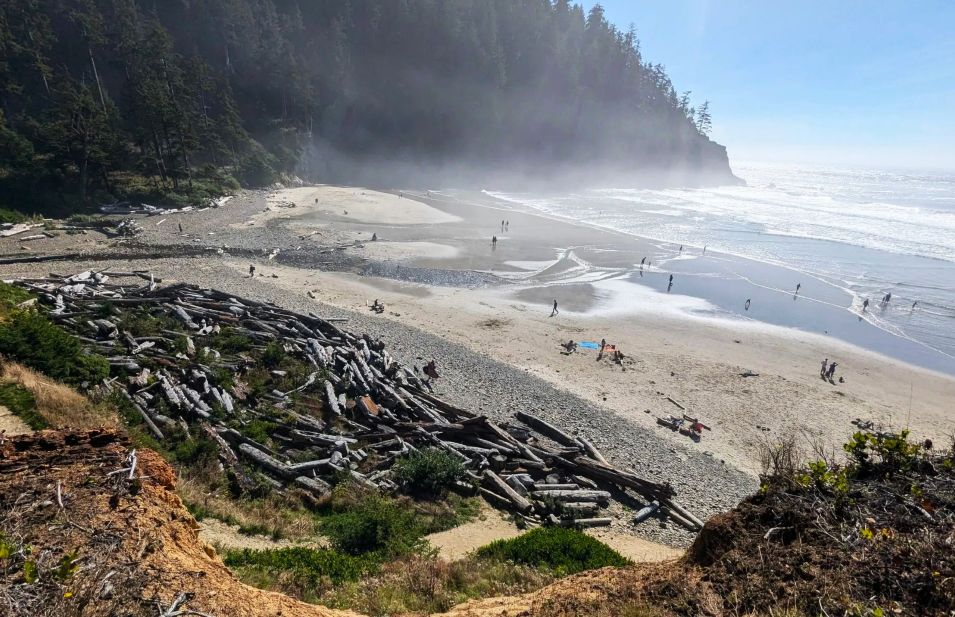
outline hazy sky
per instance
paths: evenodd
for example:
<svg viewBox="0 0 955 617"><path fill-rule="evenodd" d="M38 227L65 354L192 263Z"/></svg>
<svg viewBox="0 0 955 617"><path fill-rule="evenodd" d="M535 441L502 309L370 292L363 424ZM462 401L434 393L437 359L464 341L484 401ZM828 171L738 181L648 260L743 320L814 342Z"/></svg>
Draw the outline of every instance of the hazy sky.
<svg viewBox="0 0 955 617"><path fill-rule="evenodd" d="M812 162L850 166L883 166L955 168L955 0L800 0L793 2L757 0L603 0L607 18L624 31L631 22L636 26L645 60L665 65L678 91L691 90L694 102L710 99L714 127L712 137L728 147L731 161ZM587 10L596 2L584 0Z"/></svg>

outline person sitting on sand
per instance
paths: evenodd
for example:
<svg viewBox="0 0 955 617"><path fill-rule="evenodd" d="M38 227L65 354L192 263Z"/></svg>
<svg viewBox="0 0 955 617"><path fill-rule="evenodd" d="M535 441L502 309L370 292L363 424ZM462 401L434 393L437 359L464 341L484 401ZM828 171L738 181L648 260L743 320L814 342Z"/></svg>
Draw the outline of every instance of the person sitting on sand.
<svg viewBox="0 0 955 617"><path fill-rule="evenodd" d="M558 314L559 314L558 306L558 302L555 298L553 301L553 305L552 312L549 317L552 317Z"/></svg>
<svg viewBox="0 0 955 617"><path fill-rule="evenodd" d="M561 346L564 347L567 353L573 353L577 348L577 344L572 338L566 343L561 343Z"/></svg>
<svg viewBox="0 0 955 617"><path fill-rule="evenodd" d="M439 378L439 374L437 373L435 360L433 358L429 363L425 365L424 370L425 374L432 379L435 379Z"/></svg>

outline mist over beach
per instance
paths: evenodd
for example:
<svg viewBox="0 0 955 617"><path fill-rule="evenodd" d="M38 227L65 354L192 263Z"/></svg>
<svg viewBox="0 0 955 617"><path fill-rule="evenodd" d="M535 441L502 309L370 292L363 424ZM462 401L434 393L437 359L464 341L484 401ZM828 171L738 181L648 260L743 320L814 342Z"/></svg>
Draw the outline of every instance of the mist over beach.
<svg viewBox="0 0 955 617"><path fill-rule="evenodd" d="M955 616L955 41L955 3L944 0L859 2L710 0L14 0L0 3L0 616L231 617L645 617Z"/></svg>

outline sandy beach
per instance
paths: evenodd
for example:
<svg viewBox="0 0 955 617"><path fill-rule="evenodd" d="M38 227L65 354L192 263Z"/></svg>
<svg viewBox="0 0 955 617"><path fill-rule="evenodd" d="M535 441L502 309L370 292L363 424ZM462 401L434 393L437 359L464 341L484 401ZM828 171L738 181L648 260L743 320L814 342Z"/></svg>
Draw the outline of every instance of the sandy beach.
<svg viewBox="0 0 955 617"><path fill-rule="evenodd" d="M388 261L371 271L397 276L361 276L268 264L266 275L277 274L276 284L294 292L312 291L317 299L345 309L362 310L376 298L388 307L383 318L420 328L530 373L649 429L662 439L704 451L750 473L758 472L758 445L796 434L803 442L822 441L835 450L853 433L853 419L867 420L886 430L911 429L914 435L943 441L955 432L955 421L948 406L955 397L955 378L918 368L828 337L750 320L733 320L696 312L698 298L664 293L609 276L590 282L577 276L581 254L599 255L591 260L611 271L612 261L598 250L615 242L611 235L524 214L469 203L466 210L459 205L425 225L421 209L390 213L388 226L365 222L375 216L366 211L347 223L349 232L379 233L381 240L347 250L366 259ZM419 270L476 270L499 277L510 284L467 288L421 284ZM682 414L671 398L712 428L698 444L655 423L657 417ZM569 341L609 341L625 353L622 364L597 359L598 351L579 348L575 354L563 355L559 343ZM295 225L322 223L327 211L336 211L338 204L296 213ZM818 377L822 358L837 360L844 383L831 383ZM412 200L368 191L366 200L381 194L379 209ZM493 248L486 239L498 228L500 215L508 220L508 227ZM550 318L550 303L558 298L561 314ZM239 276L246 262L229 262ZM339 193L327 192L322 200L334 202ZM291 199L303 189L291 189L284 198ZM440 211L441 201L430 201L432 211ZM748 370L759 376L743 377Z"/></svg>
<svg viewBox="0 0 955 617"><path fill-rule="evenodd" d="M183 225L157 224L163 217L141 217L144 233L132 243L85 234L74 258L54 263L19 263L2 266L2 279L92 268L149 268L166 283L189 282L304 311L347 319L348 327L381 338L403 363L420 366L434 358L441 376L434 385L439 396L503 421L519 410L529 410L593 441L616 464L631 468L647 478L672 483L680 499L703 518L729 508L757 488L759 445L795 434L808 450L811 440L836 450L854 430L853 419L869 420L885 430L909 427L915 436L945 442L955 430L949 406L955 398L955 380L822 335L713 314L702 299L633 283L623 276L645 248L611 234L504 208L492 202L421 193L418 199L359 188L307 187L242 193L222 207L167 216ZM656 522L636 526L624 523L611 529L611 544L621 546L634 535L673 546L686 546L693 534ZM699 443L657 424L656 418L683 413L678 404L709 427ZM559 344L570 340L614 343L625 355L620 365L588 348L566 356ZM71 238L62 236L31 245L32 254L70 252ZM821 358L838 360L844 384L818 378ZM0 253L17 254L16 239L0 239ZM665 282L665 272L655 262L644 274ZM387 306L381 316L368 310L375 298ZM559 300L560 314L550 318L553 299ZM256 277L248 277L249 262L256 264Z"/></svg>

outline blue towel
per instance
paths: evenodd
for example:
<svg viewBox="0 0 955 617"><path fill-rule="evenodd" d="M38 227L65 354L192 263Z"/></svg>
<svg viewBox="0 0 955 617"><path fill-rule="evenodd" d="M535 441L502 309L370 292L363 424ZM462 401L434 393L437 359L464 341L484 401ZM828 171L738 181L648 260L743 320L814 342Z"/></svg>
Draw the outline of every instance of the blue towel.
<svg viewBox="0 0 955 617"><path fill-rule="evenodd" d="M586 342L580 342L579 345L581 347L591 349L600 349L600 344L595 342L590 342L584 341Z"/></svg>

